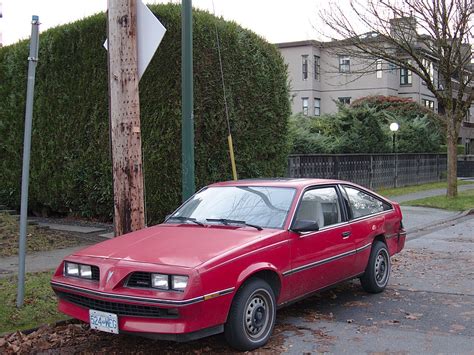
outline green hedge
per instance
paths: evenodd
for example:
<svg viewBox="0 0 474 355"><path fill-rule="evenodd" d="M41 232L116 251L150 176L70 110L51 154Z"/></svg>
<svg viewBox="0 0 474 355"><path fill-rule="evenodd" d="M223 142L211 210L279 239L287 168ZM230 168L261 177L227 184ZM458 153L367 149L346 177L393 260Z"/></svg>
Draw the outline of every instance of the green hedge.
<svg viewBox="0 0 474 355"><path fill-rule="evenodd" d="M102 46L106 36L106 19L104 14L99 14L80 21L46 31L41 34L35 98L32 144L30 192L30 205L32 209L110 218L113 210L111 168L108 125L107 62L106 52ZM240 178L283 175L286 167L287 151L287 119L290 114L289 97L285 65L277 49L256 35L232 22L227 22L202 11L194 11L194 91L196 186L200 187L212 182L232 178L227 146L227 132L214 26L219 30L237 165ZM156 222L176 207L181 201L181 7L176 5L149 6L168 30L140 83L140 93L147 214L149 223ZM0 201L18 208L20 197L21 163L28 49L28 41L24 41L0 49Z"/></svg>

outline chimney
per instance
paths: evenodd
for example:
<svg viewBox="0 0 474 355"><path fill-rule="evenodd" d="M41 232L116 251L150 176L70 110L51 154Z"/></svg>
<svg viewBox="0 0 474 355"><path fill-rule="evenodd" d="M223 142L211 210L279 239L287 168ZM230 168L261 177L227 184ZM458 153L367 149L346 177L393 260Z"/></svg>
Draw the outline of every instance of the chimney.
<svg viewBox="0 0 474 355"><path fill-rule="evenodd" d="M394 17L395 18L390 19L390 33L392 37L398 40L402 40L407 41L411 43L415 43L417 35L416 29L417 23L415 17L411 16L403 16L398 18Z"/></svg>

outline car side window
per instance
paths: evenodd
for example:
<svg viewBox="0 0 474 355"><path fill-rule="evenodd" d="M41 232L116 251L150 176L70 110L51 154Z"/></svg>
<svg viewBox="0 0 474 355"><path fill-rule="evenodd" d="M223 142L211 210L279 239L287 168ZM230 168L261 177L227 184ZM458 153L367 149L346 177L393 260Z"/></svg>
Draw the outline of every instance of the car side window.
<svg viewBox="0 0 474 355"><path fill-rule="evenodd" d="M351 210L351 214L353 219L373 214L387 210L391 208L390 204L385 203L379 199L364 192L360 190L346 186L343 186L347 194L349 202L349 206Z"/></svg>
<svg viewBox="0 0 474 355"><path fill-rule="evenodd" d="M341 210L337 193L335 187L325 187L323 188L317 188L306 191L302 197L296 215L296 221L301 220L314 221L318 223L319 228L321 228L342 222Z"/></svg>

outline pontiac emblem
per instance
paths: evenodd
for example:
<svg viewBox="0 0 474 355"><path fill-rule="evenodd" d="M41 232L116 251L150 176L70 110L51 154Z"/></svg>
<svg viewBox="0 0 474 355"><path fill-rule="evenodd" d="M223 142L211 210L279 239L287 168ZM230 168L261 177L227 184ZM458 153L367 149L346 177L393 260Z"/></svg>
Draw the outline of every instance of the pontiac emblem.
<svg viewBox="0 0 474 355"><path fill-rule="evenodd" d="M114 273L114 271L109 271L106 279L106 282L107 284L113 275Z"/></svg>

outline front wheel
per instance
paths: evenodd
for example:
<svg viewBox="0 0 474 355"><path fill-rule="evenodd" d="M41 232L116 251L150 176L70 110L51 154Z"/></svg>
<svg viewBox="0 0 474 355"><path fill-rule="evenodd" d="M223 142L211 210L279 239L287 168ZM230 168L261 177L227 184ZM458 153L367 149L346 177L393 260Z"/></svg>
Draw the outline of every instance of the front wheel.
<svg viewBox="0 0 474 355"><path fill-rule="evenodd" d="M238 292L233 301L225 328L225 335L226 339L231 346L238 350L245 351L253 350L266 344L274 327L276 314L275 297L274 293L270 286L264 281L258 278L255 278L246 283Z"/></svg>
<svg viewBox="0 0 474 355"><path fill-rule="evenodd" d="M370 293L379 293L383 291L388 283L391 268L390 257L386 244L380 241L376 241L373 246L365 272L361 278L360 278L363 289Z"/></svg>

